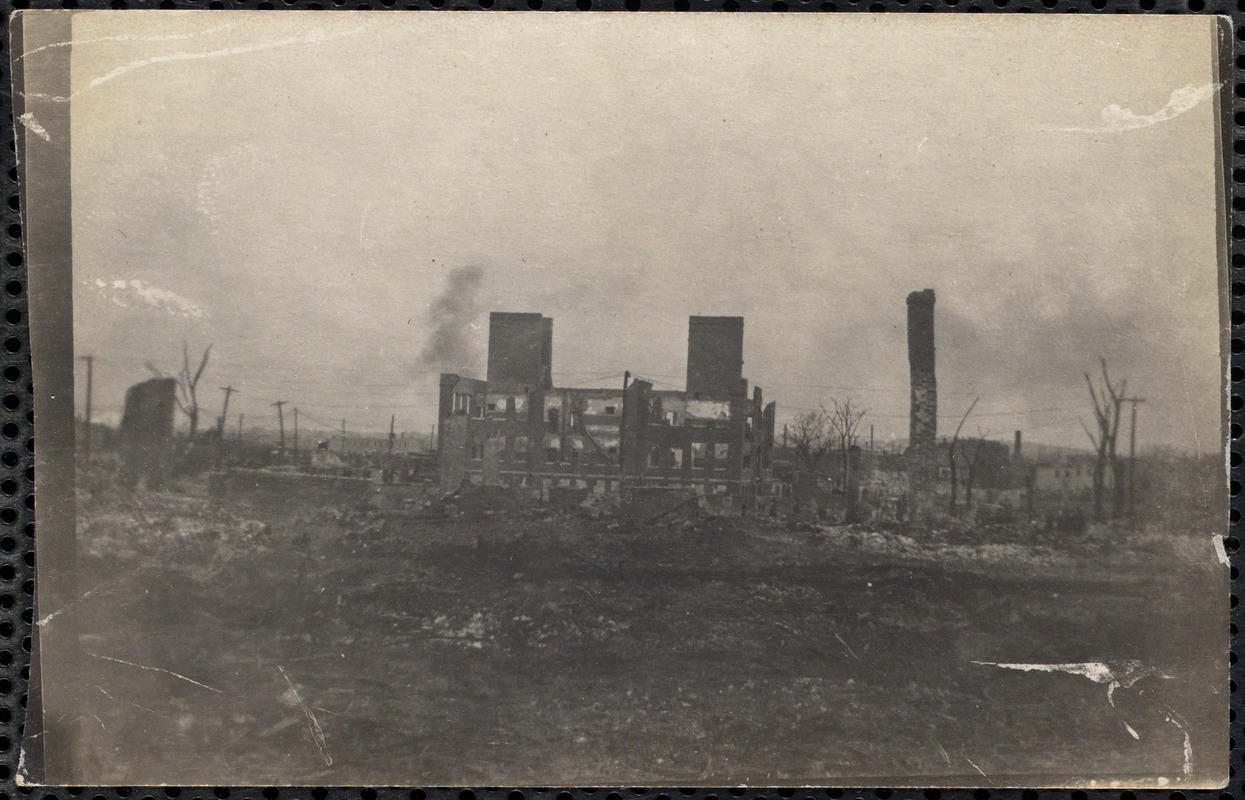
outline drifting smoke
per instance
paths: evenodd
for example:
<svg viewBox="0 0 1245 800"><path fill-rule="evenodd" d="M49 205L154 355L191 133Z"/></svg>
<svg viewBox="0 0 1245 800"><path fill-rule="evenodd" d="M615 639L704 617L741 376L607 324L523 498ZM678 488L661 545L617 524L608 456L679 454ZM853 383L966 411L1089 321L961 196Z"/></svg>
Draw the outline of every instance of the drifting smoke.
<svg viewBox="0 0 1245 800"><path fill-rule="evenodd" d="M476 266L454 268L448 275L446 288L432 303L428 312L428 320L431 324L432 330L428 340L419 357L419 367L422 372L458 372L469 366L472 360L471 324L477 315L477 297L483 278L483 269Z"/></svg>

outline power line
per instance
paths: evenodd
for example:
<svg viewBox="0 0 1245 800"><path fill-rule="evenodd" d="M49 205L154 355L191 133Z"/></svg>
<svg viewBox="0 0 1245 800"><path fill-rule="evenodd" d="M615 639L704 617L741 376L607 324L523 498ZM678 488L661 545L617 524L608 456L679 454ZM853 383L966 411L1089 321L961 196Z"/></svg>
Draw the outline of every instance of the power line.
<svg viewBox="0 0 1245 800"><path fill-rule="evenodd" d="M600 382L612 379L621 379L625 373L609 373L607 374L598 376L587 380L558 387L554 387L555 389L566 388L577 388L584 387L588 384L593 383Z"/></svg>

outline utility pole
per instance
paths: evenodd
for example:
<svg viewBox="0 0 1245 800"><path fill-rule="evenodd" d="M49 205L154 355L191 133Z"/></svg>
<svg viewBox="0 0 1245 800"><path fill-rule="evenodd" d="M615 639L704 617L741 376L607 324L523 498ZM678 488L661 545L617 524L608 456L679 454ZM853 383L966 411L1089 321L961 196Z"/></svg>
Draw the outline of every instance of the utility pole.
<svg viewBox="0 0 1245 800"><path fill-rule="evenodd" d="M278 409L279 421L279 437L280 447L279 451L281 460L284 461L285 453L285 437L283 417L283 406L288 401L280 400L271 404Z"/></svg>
<svg viewBox="0 0 1245 800"><path fill-rule="evenodd" d="M218 432L222 438L227 415L230 398L233 393L238 391L231 386L221 387L221 389L225 394L222 412L218 426Z"/></svg>
<svg viewBox="0 0 1245 800"><path fill-rule="evenodd" d="M217 427L218 443L218 468L223 465L225 444L224 437L225 423L226 425L229 401L232 393L236 391L232 386L220 387L225 393L225 395L222 413L219 418Z"/></svg>
<svg viewBox="0 0 1245 800"><path fill-rule="evenodd" d="M243 436L243 429L244 413L240 413L239 417L238 428L238 437L239 447L241 447Z"/></svg>
<svg viewBox="0 0 1245 800"><path fill-rule="evenodd" d="M627 393L631 377L629 370L624 372L622 392L622 403L620 425L620 433L618 449L619 481L619 490L623 488L626 483L626 460L627 451L625 444L628 430L627 425L628 414Z"/></svg>
<svg viewBox="0 0 1245 800"><path fill-rule="evenodd" d="M391 415L391 421L388 439L388 452L385 471L386 482L390 483L394 482L393 454L395 442L395 429L396 415Z"/></svg>
<svg viewBox="0 0 1245 800"><path fill-rule="evenodd" d="M87 355L80 358L87 364L87 373L85 407L84 448L84 464L89 463L91 451L92 417L93 366L94 355Z"/></svg>
<svg viewBox="0 0 1245 800"><path fill-rule="evenodd" d="M293 410L294 418L293 445L293 452L295 460L297 461L299 452L298 439L298 430L299 410L296 406Z"/></svg>
<svg viewBox="0 0 1245 800"><path fill-rule="evenodd" d="M342 439L341 448L341 453L344 457L346 450L346 419L344 417L341 424L341 435Z"/></svg>
<svg viewBox="0 0 1245 800"><path fill-rule="evenodd" d="M1128 505L1128 517L1132 520L1135 516L1135 479L1136 449L1135 445L1137 414L1137 405L1145 402L1145 398L1135 397L1121 397L1120 402L1127 402L1131 403L1130 428L1127 499Z"/></svg>

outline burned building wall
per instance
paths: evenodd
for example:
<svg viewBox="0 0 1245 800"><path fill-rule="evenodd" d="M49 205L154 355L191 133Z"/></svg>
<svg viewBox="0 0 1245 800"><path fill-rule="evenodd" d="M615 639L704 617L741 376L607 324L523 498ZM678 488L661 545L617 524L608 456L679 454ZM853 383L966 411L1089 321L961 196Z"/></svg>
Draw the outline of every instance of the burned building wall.
<svg viewBox="0 0 1245 800"><path fill-rule="evenodd" d="M440 377L438 395L438 419L436 448L440 452L444 451L444 422L454 414L455 389L461 377L455 374L442 373Z"/></svg>
<svg viewBox="0 0 1245 800"><path fill-rule="evenodd" d="M766 407L759 389L750 401L745 395L719 401L687 401L685 393L653 390L650 381L636 380L628 387L623 425L624 486L656 486L692 488L698 494L724 494L741 495L764 494L770 490L769 471L773 440L774 403ZM687 409L686 417L667 414L667 406L678 406L685 401Z"/></svg>
<svg viewBox="0 0 1245 800"><path fill-rule="evenodd" d="M438 421L443 420L453 415L454 393L455 388L461 377L451 373L442 373L439 380L438 399Z"/></svg>
<svg viewBox="0 0 1245 800"><path fill-rule="evenodd" d="M129 482L143 482L149 487L157 487L162 484L172 465L176 380L172 378L155 378L132 386L127 390L120 434L124 478Z"/></svg>
<svg viewBox="0 0 1245 800"><path fill-rule="evenodd" d="M446 421L454 417L481 417L484 408L486 383L482 381L449 373L442 373L440 377L437 438L438 451L444 450L444 434Z"/></svg>
<svg viewBox="0 0 1245 800"><path fill-rule="evenodd" d="M740 317L717 317L693 316L689 319L688 352L686 389L689 399L734 397L744 391L742 379L744 318Z"/></svg>
<svg viewBox="0 0 1245 800"><path fill-rule="evenodd" d="M918 506L931 495L937 475L937 388L935 368L935 334L934 321L935 293L931 288L907 295L908 321L908 351L910 370L911 405L910 410L909 461L910 484L914 502Z"/></svg>
<svg viewBox="0 0 1245 800"><path fill-rule="evenodd" d="M459 487L466 476L467 460L469 453L468 431L469 419L464 416L453 416L443 420L439 427L438 473L441 486L445 491L452 491Z"/></svg>
<svg viewBox="0 0 1245 800"><path fill-rule="evenodd" d="M552 359L553 337L553 318L544 318L542 328L541 371L540 379L542 388L547 390L552 388Z"/></svg>
<svg viewBox="0 0 1245 800"><path fill-rule="evenodd" d="M568 455L576 464L618 468L621 414L624 399L623 390L619 389L560 389L546 401L546 421L548 434L558 434ZM557 407L556 417L551 415L550 409Z"/></svg>
<svg viewBox="0 0 1245 800"><path fill-rule="evenodd" d="M645 435L648 425L651 406L650 397L653 388L650 382L638 379L631 382L625 390L623 412L620 426L622 470L624 481L629 477L641 475L645 469L649 455L650 443Z"/></svg>

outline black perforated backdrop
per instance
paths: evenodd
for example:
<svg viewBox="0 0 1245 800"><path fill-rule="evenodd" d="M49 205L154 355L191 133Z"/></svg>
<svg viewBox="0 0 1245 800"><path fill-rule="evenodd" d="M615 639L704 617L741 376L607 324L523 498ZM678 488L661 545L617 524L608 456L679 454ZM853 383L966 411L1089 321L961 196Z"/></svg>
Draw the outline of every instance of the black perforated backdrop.
<svg viewBox="0 0 1245 800"><path fill-rule="evenodd" d="M1238 712L1241 696L1236 685L1242 674L1234 652L1231 657L1231 782L1224 792L1047 791L982 789L924 790L873 788L772 789L701 789L617 787L326 788L218 787L213 789L117 787L17 787L15 780L27 709L33 611L36 520L33 455L36 441L25 289L28 263L24 259L9 54L8 16L17 8L139 9L388 9L393 10L472 9L625 13L629 11L860 13L1216 14L1232 17L1235 42L1245 42L1245 0L884 0L473 0L322 0L60 0L5 0L0 66L0 121L4 145L0 150L6 188L0 212L4 279L4 377L0 419L4 449L0 461L0 768L0 800L8 800L14 794L61 800L68 798L155 800L162 797L209 798L352 800L623 800L629 798L652 800L772 800L776 798L920 798L954 800L1065 798L1085 800L1151 795L1183 800L1187 797L1245 797L1245 759L1240 744L1245 738ZM1245 399L1235 391L1245 380L1245 148L1245 55L1237 55L1223 77L1232 83L1231 110L1224 129L1225 231L1229 237L1231 305L1231 509L1226 548L1232 556L1231 632L1234 643L1241 617L1235 593L1240 543L1240 473Z"/></svg>

